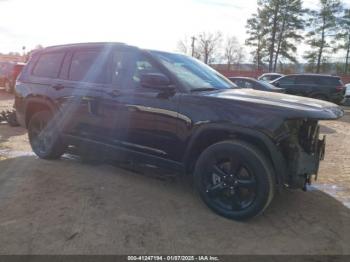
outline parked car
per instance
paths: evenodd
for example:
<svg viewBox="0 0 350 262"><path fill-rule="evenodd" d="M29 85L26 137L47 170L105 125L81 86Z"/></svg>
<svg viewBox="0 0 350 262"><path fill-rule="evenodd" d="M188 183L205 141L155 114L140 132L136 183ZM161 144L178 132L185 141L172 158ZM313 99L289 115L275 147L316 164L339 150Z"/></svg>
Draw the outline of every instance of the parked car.
<svg viewBox="0 0 350 262"><path fill-rule="evenodd" d="M285 91L284 89L275 87L276 86L272 85L271 84L261 80L257 80L253 78L243 77L229 77L230 80L240 88L249 88L258 90L263 91L276 92L280 93L284 93Z"/></svg>
<svg viewBox="0 0 350 262"><path fill-rule="evenodd" d="M345 85L346 89L345 94L345 98L348 99L350 98L350 83L349 83Z"/></svg>
<svg viewBox="0 0 350 262"><path fill-rule="evenodd" d="M10 92L12 92L15 85L16 78L17 78L25 64L24 63L12 62L5 62L0 65L0 86L4 87L6 92L12 93Z"/></svg>
<svg viewBox="0 0 350 262"><path fill-rule="evenodd" d="M270 82L274 80L283 76L284 76L283 74L275 73L266 73L264 74L259 77L258 76L258 80L267 81L265 82Z"/></svg>
<svg viewBox="0 0 350 262"><path fill-rule="evenodd" d="M275 80L270 83L278 87L286 89L286 93L295 95L309 97L329 101L336 103L340 103L344 100L345 92L345 87L340 77L328 75L310 74L296 74L292 75L288 75Z"/></svg>
<svg viewBox="0 0 350 262"><path fill-rule="evenodd" d="M34 153L44 159L58 159L70 145L92 152L107 152L109 156L170 168L193 176L195 186L204 202L218 214L235 220L244 220L262 213L272 200L277 188L303 188L318 171L319 161L324 158L325 140L319 138L318 120L339 119L343 114L342 109L332 103L276 93L271 93L247 89L239 89L229 80L201 62L185 55L140 49L136 47L115 43L88 43L48 47L34 54L16 82L15 106L19 123L28 129L29 140Z"/></svg>

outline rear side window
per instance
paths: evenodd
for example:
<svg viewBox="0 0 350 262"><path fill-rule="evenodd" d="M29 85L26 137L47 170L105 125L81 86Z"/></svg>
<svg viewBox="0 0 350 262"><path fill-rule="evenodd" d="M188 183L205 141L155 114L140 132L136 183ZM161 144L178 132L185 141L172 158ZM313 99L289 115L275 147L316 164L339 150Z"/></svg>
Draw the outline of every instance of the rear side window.
<svg viewBox="0 0 350 262"><path fill-rule="evenodd" d="M334 86L343 86L343 84L340 78L332 77L321 77L323 78L319 78L319 82L321 85Z"/></svg>
<svg viewBox="0 0 350 262"><path fill-rule="evenodd" d="M312 85L316 84L316 80L315 77L309 76L300 76L296 77L296 84Z"/></svg>
<svg viewBox="0 0 350 262"><path fill-rule="evenodd" d="M109 57L107 52L103 52L96 50L87 50L85 51L78 51L73 54L72 60L69 73L69 79L74 81L78 81L94 83L108 84L112 82L111 61L113 61Z"/></svg>
<svg viewBox="0 0 350 262"><path fill-rule="evenodd" d="M55 53L49 53L43 54L40 56L38 61L33 71L33 75L40 77L55 78L57 78L63 58L64 58L64 54L63 52L57 53L59 52Z"/></svg>

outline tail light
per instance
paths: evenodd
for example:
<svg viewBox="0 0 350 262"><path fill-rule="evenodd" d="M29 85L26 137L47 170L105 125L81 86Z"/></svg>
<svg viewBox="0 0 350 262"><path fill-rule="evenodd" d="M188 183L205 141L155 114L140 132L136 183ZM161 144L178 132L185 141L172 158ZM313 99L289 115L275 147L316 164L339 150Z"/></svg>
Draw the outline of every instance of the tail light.
<svg viewBox="0 0 350 262"><path fill-rule="evenodd" d="M345 88L345 86L341 85L342 86L338 86L335 88L337 92L343 91Z"/></svg>

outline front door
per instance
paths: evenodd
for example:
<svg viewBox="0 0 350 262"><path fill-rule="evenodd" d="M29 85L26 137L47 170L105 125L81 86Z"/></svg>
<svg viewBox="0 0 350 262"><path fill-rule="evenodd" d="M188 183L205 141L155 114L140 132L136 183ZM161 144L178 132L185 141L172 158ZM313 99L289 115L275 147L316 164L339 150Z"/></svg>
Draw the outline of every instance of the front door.
<svg viewBox="0 0 350 262"><path fill-rule="evenodd" d="M105 115L109 120L109 135L110 143L119 147L140 153L144 153L165 159L178 160L176 155L178 143L177 136L177 130L179 95L161 96L162 90L142 87L140 83L140 78L143 73L161 73L165 74L151 59L141 52L137 50L129 51L120 51L116 50L114 55L115 73L116 78L114 87L106 92L104 101Z"/></svg>

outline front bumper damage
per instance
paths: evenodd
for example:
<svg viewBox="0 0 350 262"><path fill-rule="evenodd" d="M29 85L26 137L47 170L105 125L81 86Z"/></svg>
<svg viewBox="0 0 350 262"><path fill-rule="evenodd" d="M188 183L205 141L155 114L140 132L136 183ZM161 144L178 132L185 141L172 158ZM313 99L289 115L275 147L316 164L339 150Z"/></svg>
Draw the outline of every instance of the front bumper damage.
<svg viewBox="0 0 350 262"><path fill-rule="evenodd" d="M287 138L283 140L281 144L282 150L286 160L287 170L287 176L284 182L289 188L301 188L306 190L306 185L311 184L311 179L314 175L316 180L318 175L320 161L324 159L325 153L326 137L324 136L320 139L320 128L317 121L295 121L287 123L287 126L289 134Z"/></svg>

